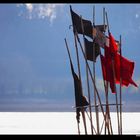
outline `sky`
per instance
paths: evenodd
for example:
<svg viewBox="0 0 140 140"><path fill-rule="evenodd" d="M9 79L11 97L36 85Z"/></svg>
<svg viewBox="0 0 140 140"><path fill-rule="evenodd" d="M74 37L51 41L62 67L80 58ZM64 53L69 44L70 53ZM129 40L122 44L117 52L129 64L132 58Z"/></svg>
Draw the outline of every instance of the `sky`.
<svg viewBox="0 0 140 140"><path fill-rule="evenodd" d="M68 27L72 24L69 8L69 4L30 4L32 3L22 4L15 3L13 4L0 4L0 111L62 111L73 110L72 107L75 103L74 96L74 88L73 79L71 74L69 61L67 51L65 45L64 38L68 38L67 39L76 73L77 71L76 55L74 46L73 29ZM96 10L95 21L96 24L103 24L103 7L105 7L108 15L110 30L115 39L118 40L120 35L122 36L122 52L123 56L132 61L135 62L135 66L133 75L133 79L139 87L140 83L140 46L140 4L84 4L71 4L74 11L85 19L92 21L92 11L93 5L95 5ZM131 85L128 88L124 87L122 92L124 106L130 111L140 111L140 90ZM96 69L97 87L103 99L104 94L100 64L100 60L98 57L96 64ZM85 94L87 96L86 83L85 63L81 52L80 55L80 60L82 72L83 88ZM114 95L110 94L110 99L113 103Z"/></svg>

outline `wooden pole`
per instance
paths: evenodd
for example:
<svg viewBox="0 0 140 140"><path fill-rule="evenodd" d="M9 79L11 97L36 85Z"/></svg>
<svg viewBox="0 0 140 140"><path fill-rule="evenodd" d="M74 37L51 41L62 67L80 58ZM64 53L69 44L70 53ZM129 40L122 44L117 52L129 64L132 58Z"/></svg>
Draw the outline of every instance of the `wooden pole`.
<svg viewBox="0 0 140 140"><path fill-rule="evenodd" d="M118 128L118 132L120 135L120 129L119 116L118 104L118 100L116 87L115 80L115 72L114 63L114 59L112 56L112 65L111 63L113 72L113 77L115 88L116 95L115 93L116 105L117 114ZM108 28L108 34L110 34L109 24L107 15L107 11L106 13L106 16Z"/></svg>
<svg viewBox="0 0 140 140"><path fill-rule="evenodd" d="M92 73L88 63L87 64L87 60L86 59L86 64L88 68L90 76L92 81L93 87L95 87L95 88L99 102L99 104L101 108L102 113L104 117L105 120L105 118L104 109L102 105L100 97L96 86L94 80L92 76ZM78 36L77 34L77 38L79 45L80 43L80 47L84 57L86 58L85 55L82 45Z"/></svg>
<svg viewBox="0 0 140 140"><path fill-rule="evenodd" d="M87 65L86 66L86 76L87 80L86 78L87 84L88 95L89 105L90 119L91 129L91 133L93 136L93 129L92 116L91 103L90 92L89 81L89 77ZM81 24L83 37L84 45L85 51L86 51L85 39L84 30L82 18L82 15L81 17ZM87 56L85 52L85 61L87 60ZM87 62L85 62L85 63L86 63Z"/></svg>
<svg viewBox="0 0 140 140"><path fill-rule="evenodd" d="M92 128L94 131L96 135L97 133L95 128L92 123ZM88 115L89 121L91 119L86 110L87 117Z"/></svg>
<svg viewBox="0 0 140 140"><path fill-rule="evenodd" d="M120 36L120 133L122 136L122 104L121 106L122 102L122 69L121 71L122 65L122 49L121 46L122 48L121 44L122 45L121 41L122 43L121 38L121 34Z"/></svg>
<svg viewBox="0 0 140 140"><path fill-rule="evenodd" d="M109 95L108 95L108 86L109 84L108 84L108 81L106 81L106 86L105 87L106 89L105 92L106 92L106 112L107 114L106 114L107 116L106 117L107 117L107 124L108 124L108 133L110 134L111 133L112 134L113 132L111 130L112 130L112 123L111 124L110 109L108 104L109 104L109 100L108 100L108 97ZM105 31L105 8L103 8L103 23L104 23L104 31ZM109 26L109 25L108 25ZM111 130L110 129L111 129ZM111 131L111 132L110 132Z"/></svg>
<svg viewBox="0 0 140 140"><path fill-rule="evenodd" d="M107 105L112 106L116 106L116 103L111 103L110 105L110 103ZM73 106L73 108L81 108L81 106L76 106L77 107ZM90 105L84 105L86 106L82 106L82 107L86 108ZM102 106L106 106L106 102L105 104L102 104ZM91 105L91 107L95 107L95 105ZM98 103L96 106L100 106ZM119 103L118 105L120 105Z"/></svg>
<svg viewBox="0 0 140 140"><path fill-rule="evenodd" d="M107 98L107 91L108 93L107 88L107 84L106 86L107 82L106 84L104 78L103 77L104 88L105 90L106 104L106 109L105 122L105 135L106 133L106 128L107 128L109 132L109 125L107 119L108 119L107 110L107 103L108 105ZM105 28L105 9L103 9L103 22ZM101 60L101 50L99 46L100 56L100 62ZM102 78L103 76L103 69L102 64L101 62L102 72ZM101 130L103 128L103 124L102 126ZM104 31L105 31L105 30L104 29Z"/></svg>
<svg viewBox="0 0 140 140"><path fill-rule="evenodd" d="M109 110L108 106L109 108L108 103L108 82L107 80L105 84L105 80L104 82L105 92L106 106L106 118L107 126L105 128L105 135L106 133L106 128L108 128L108 133L110 133L109 130L108 117ZM103 18L104 32L105 30L105 8L103 8ZM103 79L104 81L104 78Z"/></svg>
<svg viewBox="0 0 140 140"><path fill-rule="evenodd" d="M77 62L78 68L79 78L81 82L82 82L81 79L80 65L79 56L77 44L76 37L75 33L74 35L75 45L76 50ZM85 130L85 134L87 134L87 129L85 116L84 109L82 107L81 111L83 119L84 126ZM82 87L82 83L81 84ZM83 89L82 90L83 92Z"/></svg>
<svg viewBox="0 0 140 140"><path fill-rule="evenodd" d="M63 40L65 40L65 44L68 54L71 65L72 63L72 59L71 58L69 49L66 38ZM77 121L78 133L80 136L80 129L78 120L76 118Z"/></svg>
<svg viewBox="0 0 140 140"><path fill-rule="evenodd" d="M97 94L94 86L94 99L95 109L96 115L97 129L97 134L101 133L100 132L99 129L100 131L99 122L99 116L98 112L97 99L96 94ZM93 76L95 84L96 86L96 81L95 68L95 62L93 61ZM93 27L95 27L95 6L93 6ZM95 53L95 48L93 44L93 60L96 60L95 59L95 55L96 51ZM93 38L94 38L94 37L93 36Z"/></svg>
<svg viewBox="0 0 140 140"><path fill-rule="evenodd" d="M75 48L76 48L76 58L77 58L77 65L78 65L78 74L79 74L79 80L81 81L81 87L82 87L82 81L81 81L81 72L80 72L80 61L79 61L79 53L78 53L78 47L77 47L77 37L76 37L77 32L75 26L73 25L73 34L74 34ZM83 118L84 128L85 128L85 134L87 134L87 126L86 125L85 113L83 108L81 109L82 117ZM70 13L72 9L72 7L70 6ZM84 93L82 92L82 94ZM82 89L83 92L83 89ZM72 15L71 15L72 16ZM72 18L72 17L71 18Z"/></svg>

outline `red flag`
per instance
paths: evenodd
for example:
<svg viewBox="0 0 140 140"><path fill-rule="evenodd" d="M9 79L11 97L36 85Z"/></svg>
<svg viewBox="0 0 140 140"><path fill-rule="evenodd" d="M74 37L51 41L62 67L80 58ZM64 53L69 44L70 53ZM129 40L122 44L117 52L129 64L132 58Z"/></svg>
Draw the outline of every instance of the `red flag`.
<svg viewBox="0 0 140 140"><path fill-rule="evenodd" d="M118 59L115 59L115 55L117 54L118 48L114 38L111 34L110 32L109 34L109 46L105 46L105 60L103 61L107 61L105 63L106 67L105 65L105 71L106 75L105 80L108 80L106 81L110 82L110 86L112 93L116 93L115 85L117 80L116 79L116 75L119 75L115 69L116 67L119 68L117 61L116 62L114 61Z"/></svg>
<svg viewBox="0 0 140 140"><path fill-rule="evenodd" d="M121 57L120 59L120 54L117 53L115 57L115 67L116 79L116 83L118 83L119 85L120 81L120 75L122 79L122 86L128 86L130 84L135 85L133 86L137 87L137 85L132 79L133 72L134 68L134 62L131 61L122 56ZM120 72L120 68L121 70L121 75ZM120 60L121 58L121 62L120 64Z"/></svg>
<svg viewBox="0 0 140 140"><path fill-rule="evenodd" d="M110 32L109 35L109 46L111 55L116 54L118 50L118 47L116 43L114 38Z"/></svg>
<svg viewBox="0 0 140 140"><path fill-rule="evenodd" d="M116 84L120 84L120 76L121 76L122 82L122 86L128 86L130 84L135 85L133 86L137 87L137 85L132 79L132 77L134 69L134 62L131 61L122 56L121 57L119 53L116 53L114 56L114 68L115 82ZM113 75L112 62L111 62L112 60L110 56L109 57L110 51L111 50L107 47L105 47L105 56L107 56L101 59L104 59L102 63L105 63L102 65L106 65L103 67L105 67L103 71L105 79L106 80L110 82L111 84L111 80L113 83ZM121 75L120 73L120 68L121 70ZM121 62L120 64L120 60L121 58Z"/></svg>
<svg viewBox="0 0 140 140"><path fill-rule="evenodd" d="M118 53L118 47L115 41L115 40L111 34L110 32L109 35L109 47L105 46L105 55L104 59L102 56L102 61L104 69L103 68L103 73L104 79L110 82L110 87L112 91L112 93L115 93L115 84L120 84L120 77L121 75L122 82L122 86L129 86L127 85L131 84L137 87L137 85L132 79L133 72L134 68L134 62L131 61L122 56ZM121 73L120 75L120 71L121 69ZM121 59L121 64L120 62ZM114 68L114 73L113 71Z"/></svg>
<svg viewBox="0 0 140 140"><path fill-rule="evenodd" d="M106 56L105 58L102 54L101 57L101 62L102 66L103 76L104 80L108 81L109 83L110 81L110 86L112 93L116 93L115 89L115 85L113 77L113 71L111 66L111 62L109 59L109 62L106 58Z"/></svg>
<svg viewBox="0 0 140 140"><path fill-rule="evenodd" d="M109 48L109 37L107 35L105 41L105 46L108 46ZM115 40L116 46L117 44L118 52L120 51L120 42L117 40Z"/></svg>

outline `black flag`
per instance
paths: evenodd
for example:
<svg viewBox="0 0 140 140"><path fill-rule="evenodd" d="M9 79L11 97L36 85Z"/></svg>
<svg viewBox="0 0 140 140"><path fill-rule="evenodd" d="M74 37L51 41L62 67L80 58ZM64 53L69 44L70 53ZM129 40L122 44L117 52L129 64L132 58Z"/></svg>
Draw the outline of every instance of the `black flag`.
<svg viewBox="0 0 140 140"><path fill-rule="evenodd" d="M100 25L95 25L94 29L95 27L97 29L98 28L101 32L105 32L107 28L107 25L102 25L104 24Z"/></svg>
<svg viewBox="0 0 140 140"><path fill-rule="evenodd" d="M103 25L97 25L93 28L93 32L94 40L96 43L97 44L101 47L104 48L104 47L106 43L106 38L105 33L104 33L107 27L105 24L105 26ZM105 27L105 28L104 29L104 27Z"/></svg>
<svg viewBox="0 0 140 140"><path fill-rule="evenodd" d="M77 30L77 33L82 34L83 34L81 23L81 17L72 10L71 6L70 5L70 9L72 20L72 21L74 28L73 27L74 30L74 34ZM88 36L88 37L92 38L92 28L93 30L91 21L83 19L82 20L84 31L84 35Z"/></svg>
<svg viewBox="0 0 140 140"><path fill-rule="evenodd" d="M96 62L96 58L97 58L100 52L99 47L99 45L95 42L88 41L86 38L84 38L85 42L85 51L87 59L88 60ZM92 51L94 50L95 52ZM94 49L93 48L94 46ZM94 55L95 55L95 56L94 57Z"/></svg>
<svg viewBox="0 0 140 140"><path fill-rule="evenodd" d="M80 120L80 115L81 107L89 105L89 104L85 96L83 96L82 92L82 88L81 81L78 77L76 73L75 74L74 70L70 54L69 49L65 38L66 47L67 49L70 62L71 70L74 81L75 94L75 98L76 110L76 115L77 113L76 117L79 124Z"/></svg>
<svg viewBox="0 0 140 140"><path fill-rule="evenodd" d="M71 69L74 81L75 95L76 110L77 116L76 117L79 123L80 121L80 114L81 108L80 107L89 105L88 101L86 100L85 96L82 95L82 89L81 82L77 75L74 71L74 69L71 61L70 60Z"/></svg>

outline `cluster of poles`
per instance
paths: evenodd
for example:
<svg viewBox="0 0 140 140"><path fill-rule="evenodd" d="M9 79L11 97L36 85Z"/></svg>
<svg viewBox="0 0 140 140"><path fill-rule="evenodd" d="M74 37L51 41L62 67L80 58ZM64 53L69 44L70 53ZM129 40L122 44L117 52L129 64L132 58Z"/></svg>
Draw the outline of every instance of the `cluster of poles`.
<svg viewBox="0 0 140 140"><path fill-rule="evenodd" d="M111 119L110 110L110 106L116 106L117 122L117 126L118 134L122 136L122 88L121 83L122 85L122 80L120 79L119 93L117 93L116 84L115 87L116 93L114 94L116 103L113 104L109 103L109 82L103 79L104 89L105 94L105 99L104 104L101 98L99 92L97 88L96 80L95 61L93 61L93 66L91 71L91 67L88 62L87 55L85 52L86 48L85 35L85 29L83 24L82 16L78 16L81 20L81 25L78 26L80 26L82 30L83 44L81 43L79 35L77 30L74 24L72 25L73 29L74 41L75 46L77 63L78 72L77 76L74 70L74 69L70 52L66 38L63 40L65 40L65 44L68 54L70 62L72 74L74 79L75 88L75 98L76 106L75 106L77 117L76 115L77 124L78 134L82 134L80 132L80 124L79 117L81 112L82 116L82 117L85 134L89 134L87 130L89 129L87 129L86 114L90 122L91 132L92 135L108 134L110 135L114 134ZM81 68L80 66L79 49L78 47L79 45L84 59L85 60L86 80L87 88L88 98L86 99L83 93L82 84ZM108 20L107 13L103 7L103 25L104 29L102 33L105 35L105 28L108 28L108 33L110 33L109 24ZM94 94L93 96L94 104L91 103L91 97L92 99L90 88L90 78L92 83ZM93 19L92 28L96 27L95 22L95 6L93 6ZM103 116L103 121L100 126L99 112L100 110ZM121 46L121 35L119 42L120 55L122 55ZM93 60L97 59L96 58L95 52L95 47L93 47ZM92 108L96 109L95 110L96 117L94 119L92 112ZM99 46L99 51L100 61L101 59L101 49ZM95 127L93 123L93 119L97 122ZM70 11L72 15L72 8L70 5ZM92 37L94 41L94 33ZM107 22L107 25L104 23ZM82 94L80 95L76 95L77 94ZM113 64L113 59L112 62ZM86 110L88 109L89 111ZM103 132L104 129L104 134Z"/></svg>

